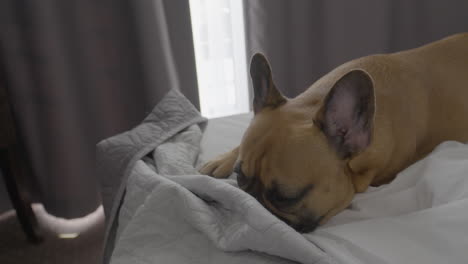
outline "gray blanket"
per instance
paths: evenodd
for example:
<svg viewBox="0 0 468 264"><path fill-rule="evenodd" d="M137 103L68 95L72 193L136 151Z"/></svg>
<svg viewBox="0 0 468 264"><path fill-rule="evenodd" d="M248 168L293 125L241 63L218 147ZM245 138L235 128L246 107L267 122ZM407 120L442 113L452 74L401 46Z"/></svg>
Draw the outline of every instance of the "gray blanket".
<svg viewBox="0 0 468 264"><path fill-rule="evenodd" d="M101 175L102 193L107 225L104 263L277 263L289 263L294 260L303 263L334 263L322 250L271 214L249 195L237 188L235 181L231 179L219 180L198 173L196 168L199 163L200 141L206 121L190 103L178 92L171 90L143 122L132 130L100 142L97 147L98 169Z"/></svg>

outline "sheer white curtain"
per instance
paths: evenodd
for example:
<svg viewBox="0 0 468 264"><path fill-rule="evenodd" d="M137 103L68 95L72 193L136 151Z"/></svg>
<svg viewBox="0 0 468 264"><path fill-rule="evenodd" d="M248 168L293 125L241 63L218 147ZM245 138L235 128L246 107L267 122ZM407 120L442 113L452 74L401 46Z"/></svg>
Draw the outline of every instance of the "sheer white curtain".
<svg viewBox="0 0 468 264"><path fill-rule="evenodd" d="M245 50L244 22L242 1L236 0L190 0L190 5L194 43L201 110L203 115L210 118L242 113L249 111L248 96L247 69Z"/></svg>

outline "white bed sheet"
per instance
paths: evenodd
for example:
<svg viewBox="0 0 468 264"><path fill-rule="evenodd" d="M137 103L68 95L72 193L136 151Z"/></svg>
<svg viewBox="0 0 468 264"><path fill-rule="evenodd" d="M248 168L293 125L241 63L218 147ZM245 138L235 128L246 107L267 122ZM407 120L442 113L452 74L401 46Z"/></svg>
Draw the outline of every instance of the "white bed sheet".
<svg viewBox="0 0 468 264"><path fill-rule="evenodd" d="M247 128L253 116L252 112L251 113L242 114L219 118L210 119L203 135L201 143L201 147L200 160L206 161L212 159L218 155L229 151L238 146L242 138L243 134Z"/></svg>

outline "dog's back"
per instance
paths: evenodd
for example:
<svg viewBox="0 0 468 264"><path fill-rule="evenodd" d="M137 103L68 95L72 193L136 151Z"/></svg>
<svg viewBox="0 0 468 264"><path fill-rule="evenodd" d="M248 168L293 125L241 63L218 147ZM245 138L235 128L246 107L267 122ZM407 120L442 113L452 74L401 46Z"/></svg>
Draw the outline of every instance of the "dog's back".
<svg viewBox="0 0 468 264"><path fill-rule="evenodd" d="M388 55L382 58L383 63L388 62L389 73L380 75L382 79L376 87L376 97L377 109L384 107L376 118L381 118L380 122L384 123L392 120L391 126L381 126L392 131L392 138L386 142L393 145L392 161L386 170L390 176L405 167L424 157L440 143L447 140L455 140L468 143L468 33L455 35L415 49Z"/></svg>
<svg viewBox="0 0 468 264"><path fill-rule="evenodd" d="M429 104L428 111L429 111L426 140L424 144L432 147L423 152L431 151L433 146L445 140L456 140L464 142L468 142L468 38L468 34L464 34L458 34L428 45L407 54L403 53L394 55L416 61L415 67L422 69L422 79L427 80L424 84L428 94Z"/></svg>
<svg viewBox="0 0 468 264"><path fill-rule="evenodd" d="M421 47L401 52L368 56L351 61L340 66L319 80L300 96L307 100L316 100L327 94L333 83L346 73L354 69L362 69L369 73L374 81L376 110L372 144L361 157L352 162L357 170L361 166L363 171L368 167L377 168L378 174L373 184L377 185L391 180L399 171L425 156L440 143L447 140L468 141L468 33L454 35Z"/></svg>

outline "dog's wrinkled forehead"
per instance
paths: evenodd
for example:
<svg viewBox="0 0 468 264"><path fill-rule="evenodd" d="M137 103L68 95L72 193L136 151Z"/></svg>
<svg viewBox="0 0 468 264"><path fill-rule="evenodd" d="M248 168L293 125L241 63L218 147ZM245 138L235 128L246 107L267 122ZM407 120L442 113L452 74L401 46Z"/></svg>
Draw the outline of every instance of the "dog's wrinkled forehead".
<svg viewBox="0 0 468 264"><path fill-rule="evenodd" d="M239 160L243 162L243 167L251 174L258 173L254 176L260 176L273 168L282 168L281 164L289 163L289 158L297 152L303 152L302 148L309 148L317 131L313 129L313 122L306 117L300 118L297 113L287 111L286 109L281 109L280 108L264 111L255 116L245 134L240 146ZM276 171L272 172L268 173L276 173Z"/></svg>
<svg viewBox="0 0 468 264"><path fill-rule="evenodd" d="M285 113L281 113L278 109L274 109L262 112L254 117L241 142L241 155L245 155L248 154L260 156L264 155L273 148L277 149L282 147L284 143L288 143L288 136L291 136L290 130L293 125L284 118Z"/></svg>

